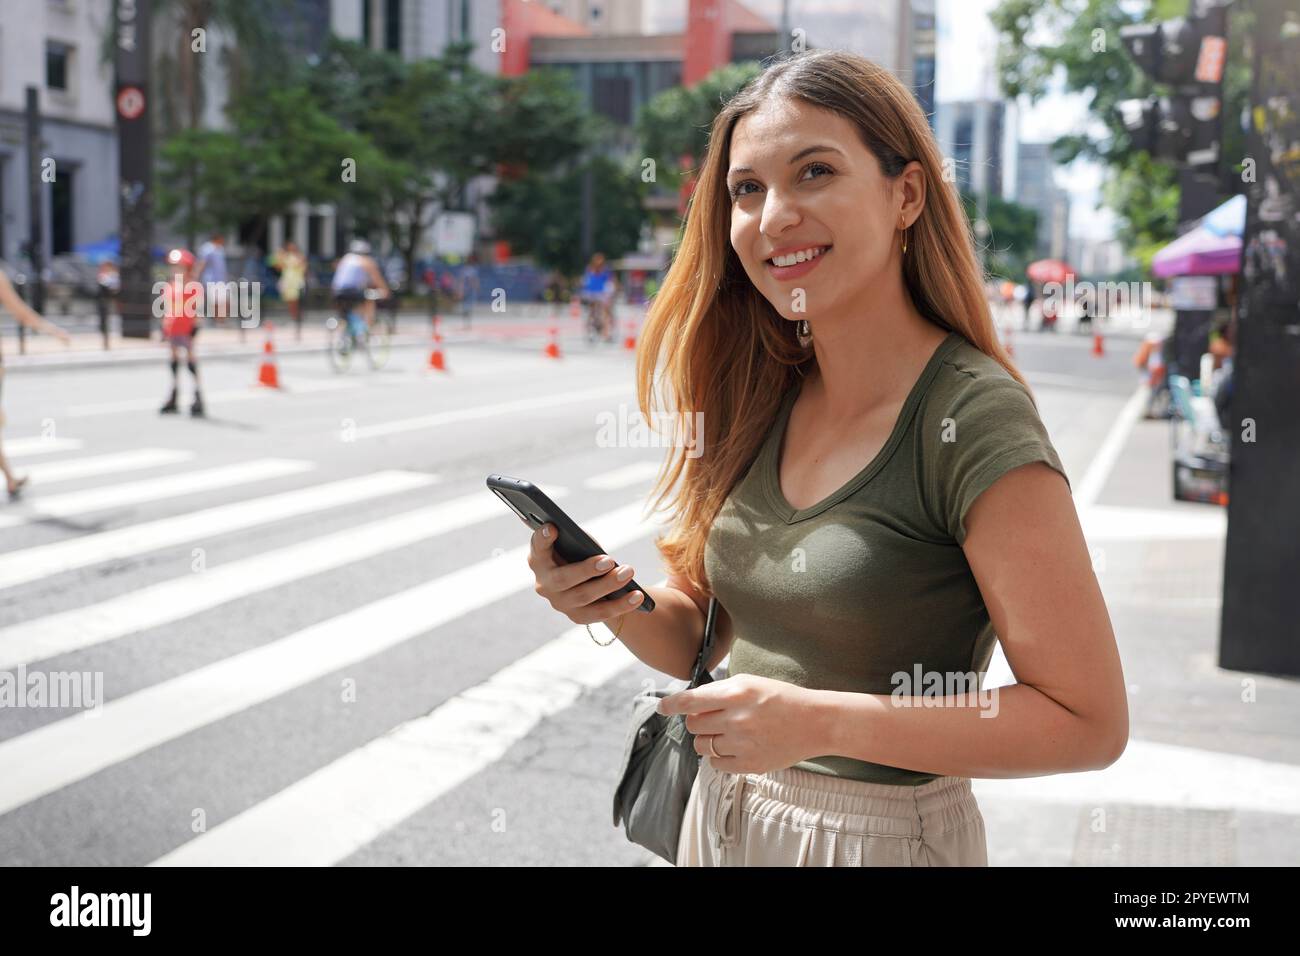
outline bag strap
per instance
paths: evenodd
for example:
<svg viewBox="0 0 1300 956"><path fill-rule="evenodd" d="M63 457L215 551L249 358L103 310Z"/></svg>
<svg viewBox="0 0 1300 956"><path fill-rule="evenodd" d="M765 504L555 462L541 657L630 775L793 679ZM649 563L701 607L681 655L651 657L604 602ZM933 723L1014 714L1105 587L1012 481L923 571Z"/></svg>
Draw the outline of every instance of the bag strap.
<svg viewBox="0 0 1300 956"><path fill-rule="evenodd" d="M715 631L718 602L716 596L710 598L706 614L706 620L703 641L692 672L692 678L688 687L693 688L712 680L705 666L710 653L714 645Z"/></svg>

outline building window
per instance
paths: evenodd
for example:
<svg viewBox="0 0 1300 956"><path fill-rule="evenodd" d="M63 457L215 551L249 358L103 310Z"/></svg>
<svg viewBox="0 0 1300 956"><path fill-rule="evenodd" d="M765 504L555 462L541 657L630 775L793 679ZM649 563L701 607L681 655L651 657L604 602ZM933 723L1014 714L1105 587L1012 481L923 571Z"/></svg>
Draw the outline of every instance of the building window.
<svg viewBox="0 0 1300 956"><path fill-rule="evenodd" d="M70 70L72 47L56 41L47 41L46 48L46 87L51 90L68 91L69 87Z"/></svg>
<svg viewBox="0 0 1300 956"><path fill-rule="evenodd" d="M626 126L632 123L632 85L629 76L595 76L593 87L593 110L620 125Z"/></svg>
<svg viewBox="0 0 1300 956"><path fill-rule="evenodd" d="M372 48L372 29L371 31L372 13L371 0L363 0L362 5L362 44L368 49Z"/></svg>

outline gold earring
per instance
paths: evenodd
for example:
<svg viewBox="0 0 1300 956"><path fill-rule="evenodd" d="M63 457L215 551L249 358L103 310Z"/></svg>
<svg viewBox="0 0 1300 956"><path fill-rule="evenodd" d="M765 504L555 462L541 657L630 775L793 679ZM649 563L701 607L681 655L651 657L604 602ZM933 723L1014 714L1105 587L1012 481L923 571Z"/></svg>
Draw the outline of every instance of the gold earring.
<svg viewBox="0 0 1300 956"><path fill-rule="evenodd" d="M907 230L905 224L905 220L900 220L900 227L903 233L901 246L903 254L906 254L907 248Z"/></svg>

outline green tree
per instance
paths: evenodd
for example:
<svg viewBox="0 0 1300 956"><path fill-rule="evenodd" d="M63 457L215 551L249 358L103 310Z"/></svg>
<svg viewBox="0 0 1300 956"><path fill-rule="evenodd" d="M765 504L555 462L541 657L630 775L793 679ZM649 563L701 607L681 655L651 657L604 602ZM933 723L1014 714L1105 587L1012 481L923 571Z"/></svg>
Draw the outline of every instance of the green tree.
<svg viewBox="0 0 1300 956"><path fill-rule="evenodd" d="M299 198L314 203L339 202L351 186L343 181L343 159L356 162L358 187L383 176L387 160L361 135L342 127L315 104L306 88L300 85L241 97L229 109L230 130L186 129L173 136L161 147L158 205L162 217L183 216L187 230L192 233L254 222L264 237L268 218L286 212Z"/></svg>
<svg viewBox="0 0 1300 956"><path fill-rule="evenodd" d="M531 170L518 178L502 180L490 198L496 232L520 251L533 256L539 266L570 276L580 274L587 264L583 259L578 199L585 170L589 167L593 176L594 210L593 235L595 247L613 261L636 248L646 215L643 204L646 190L638 167L625 165L602 155L592 159L588 167L576 165L558 175Z"/></svg>
<svg viewBox="0 0 1300 956"><path fill-rule="evenodd" d="M497 174L501 166L528 156L529 167L543 172L579 150L587 141L585 117L578 95L560 78L538 70L520 77L496 77L476 69L469 60L470 46L454 44L442 58L406 63L390 53L369 50L358 43L334 39L319 62L309 67L305 81L316 99L338 123L363 135L384 158L371 178L372 190L348 195L343 217L362 230L377 222L405 260L410 275L419 244L438 212L467 210L466 188L475 177Z"/></svg>
<svg viewBox="0 0 1300 956"><path fill-rule="evenodd" d="M709 133L714 119L725 103L763 69L757 61L726 65L713 71L697 84L690 87L676 87L663 91L647 103L638 119L637 130L645 156L654 160L657 168L656 180L668 188L678 188L689 173L679 165L683 157L689 157L692 168L707 149Z"/></svg>
<svg viewBox="0 0 1300 956"><path fill-rule="evenodd" d="M985 240L985 270L988 275L1020 280L1034 255L1038 221L1037 211L991 194L986 200L985 219L989 227L989 233ZM968 217L973 224L978 219L978 196L963 192L961 199Z"/></svg>
<svg viewBox="0 0 1300 956"><path fill-rule="evenodd" d="M163 40L155 49L152 77L157 108L153 120L160 140L164 145L172 138L187 132L191 141L199 140L208 93L204 83L206 59L216 55L217 46L208 35L217 30L229 36L233 42L221 46L221 59L227 88L234 99L261 82L270 84L283 77L284 50L274 26L274 18L285 11L285 0L157 0L154 5L154 20L164 28L156 34ZM197 224L203 217L193 208L184 208L183 225L189 245L195 245ZM113 16L108 22L103 55L109 62L114 54ZM190 168L173 169L186 183L188 193L195 193L198 185Z"/></svg>

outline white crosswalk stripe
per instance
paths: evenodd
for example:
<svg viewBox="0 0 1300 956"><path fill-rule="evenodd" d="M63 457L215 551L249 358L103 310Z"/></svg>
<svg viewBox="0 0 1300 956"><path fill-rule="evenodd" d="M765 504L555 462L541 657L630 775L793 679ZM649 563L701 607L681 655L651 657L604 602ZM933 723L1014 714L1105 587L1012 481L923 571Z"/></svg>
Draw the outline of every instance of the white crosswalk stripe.
<svg viewBox="0 0 1300 956"><path fill-rule="evenodd" d="M647 461L634 464L590 477L583 482L584 487L599 490L617 490L642 484L652 480L658 473L661 467L661 461Z"/></svg>
<svg viewBox="0 0 1300 956"><path fill-rule="evenodd" d="M0 668L12 668L111 641L127 635L187 618L212 608L468 526L504 514L500 504L488 495L477 493L270 551L220 566L208 566L202 576L191 574L142 588L95 604L0 628ZM562 487L547 489L553 499L562 499L568 492Z"/></svg>
<svg viewBox="0 0 1300 956"><path fill-rule="evenodd" d="M52 575L106 561L129 557L209 536L214 536L384 495L407 491L434 483L434 476L402 471L385 471L224 505L122 528L0 554L0 588L11 587Z"/></svg>
<svg viewBox="0 0 1300 956"><path fill-rule="evenodd" d="M196 729L239 712L348 665L366 659L527 587L534 580L526 562L527 547L520 547L347 612L271 642L118 699L94 711L61 720L0 743L0 765L8 769L0 779L0 815ZM590 534L612 548L653 532L654 526L643 523L640 503L618 509L588 523Z"/></svg>
<svg viewBox="0 0 1300 956"><path fill-rule="evenodd" d="M406 723L341 758L155 861L152 865L231 865L326 866L341 860L496 761L548 717L572 705L584 691L601 686L637 660L625 646L616 642L602 654L593 646L584 627L576 627L493 675L489 680L457 695L428 715Z"/></svg>
<svg viewBox="0 0 1300 956"><path fill-rule="evenodd" d="M280 459L259 459L210 469L189 472L34 499L21 513L0 515L0 529L17 526L45 517L66 517L220 489L230 488L310 471L316 466L311 462Z"/></svg>
<svg viewBox="0 0 1300 956"><path fill-rule="evenodd" d="M457 409L372 425L357 427L354 436L357 440L439 427L444 425L497 417L517 412L524 413L545 407L551 407L615 395L630 393L626 385L597 387L581 390Z"/></svg>
<svg viewBox="0 0 1300 956"><path fill-rule="evenodd" d="M134 450L51 462L44 462L29 466L25 471L36 488L60 482L92 477L98 477L182 463L192 460L195 456L194 452L178 449L143 448Z"/></svg>
<svg viewBox="0 0 1300 956"><path fill-rule="evenodd" d="M3 450L6 457L13 459L80 449L84 444L82 440L76 439L48 438L41 436L30 436L4 441Z"/></svg>

